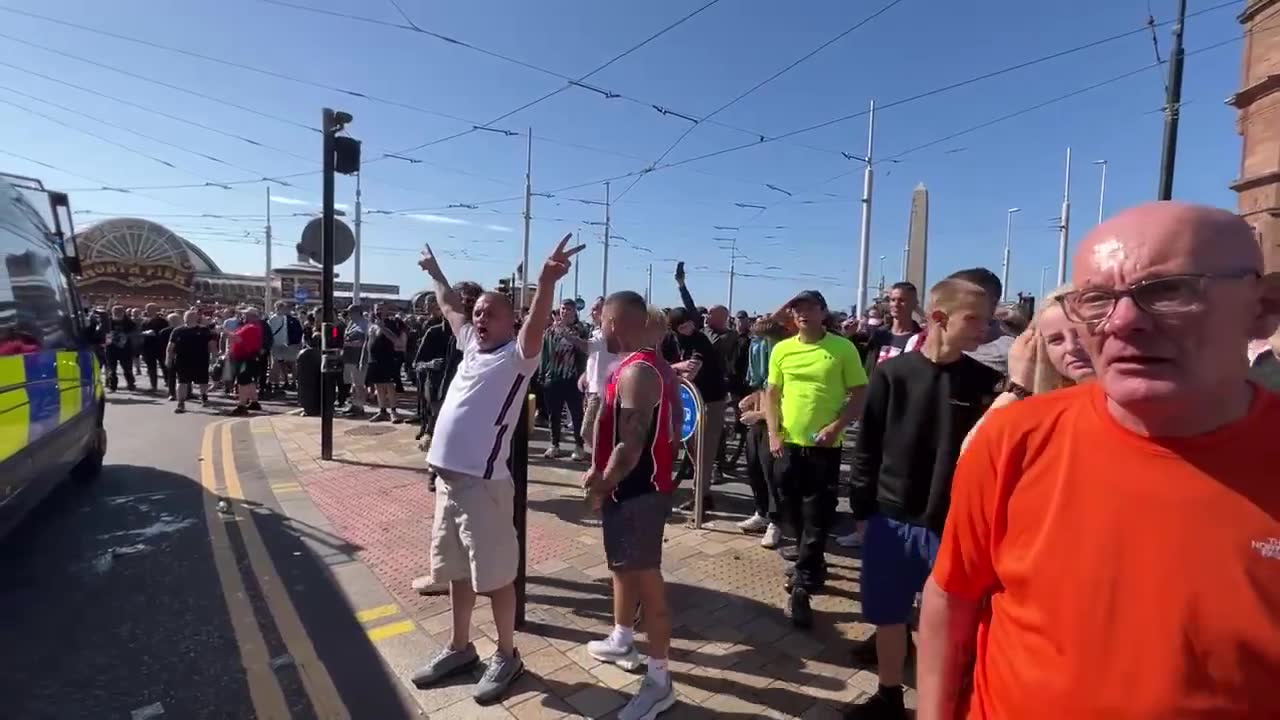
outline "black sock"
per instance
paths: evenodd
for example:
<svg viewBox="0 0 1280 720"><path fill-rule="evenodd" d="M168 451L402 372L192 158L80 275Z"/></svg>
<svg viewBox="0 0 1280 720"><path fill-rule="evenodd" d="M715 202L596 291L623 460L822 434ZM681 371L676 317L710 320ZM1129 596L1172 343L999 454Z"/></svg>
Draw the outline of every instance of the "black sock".
<svg viewBox="0 0 1280 720"><path fill-rule="evenodd" d="M903 701L903 694L904 690L902 685L890 686L879 684L877 694L888 700L892 701L896 704L900 705Z"/></svg>

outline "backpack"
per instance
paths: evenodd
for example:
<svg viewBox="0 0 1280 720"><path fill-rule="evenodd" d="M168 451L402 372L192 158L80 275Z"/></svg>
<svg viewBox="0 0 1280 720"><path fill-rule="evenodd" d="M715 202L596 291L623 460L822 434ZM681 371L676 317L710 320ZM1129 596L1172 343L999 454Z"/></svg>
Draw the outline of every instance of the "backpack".
<svg viewBox="0 0 1280 720"><path fill-rule="evenodd" d="M287 343L290 347L302 344L304 331L302 324L298 318L292 315L288 315L286 320L287 326L286 334L287 338Z"/></svg>

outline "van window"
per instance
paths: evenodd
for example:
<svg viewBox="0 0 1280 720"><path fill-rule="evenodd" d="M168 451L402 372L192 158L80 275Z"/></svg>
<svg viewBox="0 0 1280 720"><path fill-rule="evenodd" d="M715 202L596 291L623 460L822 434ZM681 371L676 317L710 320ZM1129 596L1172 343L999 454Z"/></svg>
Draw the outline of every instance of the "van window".
<svg viewBox="0 0 1280 720"><path fill-rule="evenodd" d="M71 298L71 293L58 251L49 241L44 229L33 222L29 208L17 193L10 191L0 202L0 355L14 355L44 350L75 349L78 321Z"/></svg>

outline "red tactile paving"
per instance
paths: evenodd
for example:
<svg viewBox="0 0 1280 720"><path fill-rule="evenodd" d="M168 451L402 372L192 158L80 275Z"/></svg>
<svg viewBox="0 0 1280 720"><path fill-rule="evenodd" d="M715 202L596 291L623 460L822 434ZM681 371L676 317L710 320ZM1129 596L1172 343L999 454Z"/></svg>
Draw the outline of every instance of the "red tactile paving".
<svg viewBox="0 0 1280 720"><path fill-rule="evenodd" d="M394 468L349 467L298 476L298 480L317 507L333 524L335 532L356 548L357 557L370 567L402 606L415 617L428 617L448 608L448 597L421 597L410 588L413 578L430 573L429 546L435 496L429 492L424 472ZM580 528L564 525L553 519L530 514L528 518L527 564L529 568L552 559L567 556L577 547L575 537Z"/></svg>

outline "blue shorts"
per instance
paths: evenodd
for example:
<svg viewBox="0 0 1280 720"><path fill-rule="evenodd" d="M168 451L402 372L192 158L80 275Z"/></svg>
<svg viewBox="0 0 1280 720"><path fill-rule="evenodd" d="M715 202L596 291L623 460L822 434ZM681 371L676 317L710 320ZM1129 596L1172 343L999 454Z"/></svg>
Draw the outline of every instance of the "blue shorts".
<svg viewBox="0 0 1280 720"><path fill-rule="evenodd" d="M939 549L940 535L927 528L891 519L882 515L875 515L867 520L862 551L861 592L862 613L867 622L879 626L905 624L912 613L915 595L921 591L930 573Z"/></svg>

